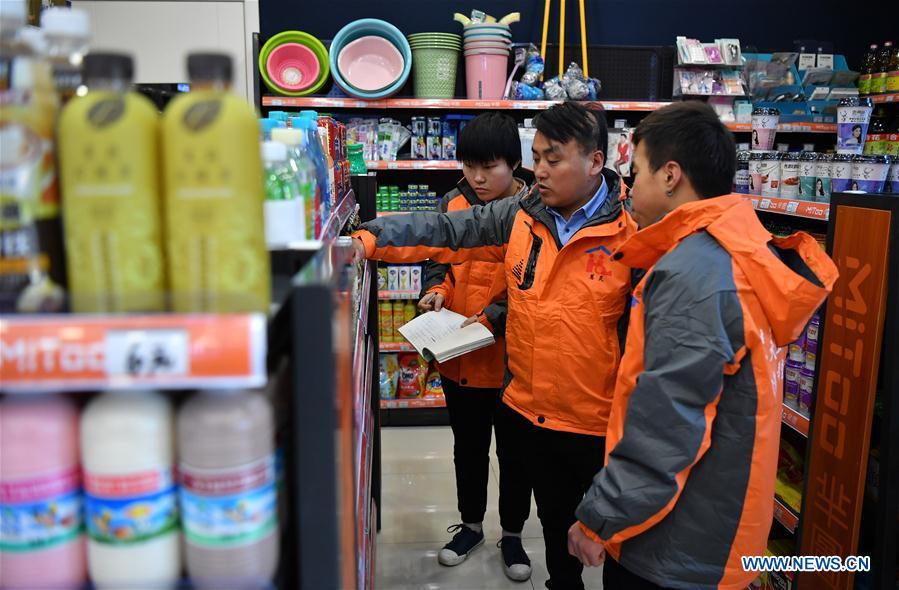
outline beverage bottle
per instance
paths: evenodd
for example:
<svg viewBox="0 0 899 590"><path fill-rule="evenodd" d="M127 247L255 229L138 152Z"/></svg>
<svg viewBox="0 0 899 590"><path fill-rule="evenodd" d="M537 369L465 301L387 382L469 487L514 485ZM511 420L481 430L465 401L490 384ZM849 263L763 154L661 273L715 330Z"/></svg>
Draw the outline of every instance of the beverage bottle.
<svg viewBox="0 0 899 590"><path fill-rule="evenodd" d="M887 90L887 80L889 68L893 52L892 41L886 41L878 54L874 68L874 73L872 77L871 88L871 94L884 94Z"/></svg>
<svg viewBox="0 0 899 590"><path fill-rule="evenodd" d="M251 106L231 92L232 64L230 56L212 53L188 55L188 72L192 91L178 96L170 102L163 117L162 133L165 180L166 223L168 238L168 266L175 312L268 312L270 297L269 255L265 243L263 170L259 145L259 124Z"/></svg>
<svg viewBox="0 0 899 590"><path fill-rule="evenodd" d="M180 410L177 422L180 485L179 496L185 540L187 569L193 587L202 590L255 590L269 586L276 569L279 555L279 537L274 446L274 419L271 405L263 393L246 391L201 392L190 398Z"/></svg>
<svg viewBox="0 0 899 590"><path fill-rule="evenodd" d="M81 482L78 449L78 410L68 398L53 396L9 396L0 401L0 527L0 589L79 590L86 580L86 562L83 530Z"/></svg>
<svg viewBox="0 0 899 590"><path fill-rule="evenodd" d="M0 12L0 105L0 212L0 266L3 270L0 282L0 313L21 312L55 312L63 310L65 301L63 287L66 283L56 164L54 133L60 101L55 91L49 62L31 51L22 34L27 12L24 1L5 0Z"/></svg>
<svg viewBox="0 0 899 590"><path fill-rule="evenodd" d="M108 53L92 53L84 59L84 74L89 90L85 96L73 98L63 110L58 129L67 257L73 310L82 313L164 311L165 265L162 253L161 192L159 173L159 117L155 106L142 95L129 91L133 72L131 56Z"/></svg>
<svg viewBox="0 0 899 590"><path fill-rule="evenodd" d="M874 112L864 146L863 154L868 155L878 155L886 153L888 137L887 122L886 114L883 108L878 108Z"/></svg>
<svg viewBox="0 0 899 590"><path fill-rule="evenodd" d="M161 589L174 588L179 580L181 569L180 539L174 473L174 424L172 408L167 398L157 392L129 392L109 391L93 399L84 410L81 420L81 455L84 468L88 540L88 564L91 580L98 589L147 588Z"/></svg>
<svg viewBox="0 0 899 590"><path fill-rule="evenodd" d="M333 186L333 178L328 172L329 168L322 147L318 132L317 114L313 111L303 111L299 118L293 117L291 123L294 127L304 131L304 144L315 167L317 183L320 188L317 212L319 222L317 226L317 238L330 215L332 195L336 192Z"/></svg>
<svg viewBox="0 0 899 590"><path fill-rule="evenodd" d="M322 196L322 220L325 224L338 198L340 188L336 185L333 162L327 147L327 135L319 125L319 117L315 111L301 111L301 117L307 119L312 123L306 125L307 132L313 134L314 140L312 147L314 154L319 181L324 183L327 189Z"/></svg>
<svg viewBox="0 0 899 590"><path fill-rule="evenodd" d="M300 198L303 206L304 239L312 240L318 237L316 228L321 226L316 216L319 193L316 169L305 143L305 133L299 129L291 128L289 129L273 129L272 134L273 140L287 146L288 152L288 162L298 181Z"/></svg>
<svg viewBox="0 0 899 590"><path fill-rule="evenodd" d="M306 234L305 213L298 178L288 163L288 151L286 145L272 141L262 143L262 150L264 166L266 199L264 212L266 240L271 249L283 248L291 242L303 240Z"/></svg>
<svg viewBox="0 0 899 590"><path fill-rule="evenodd" d="M405 323L405 314L404 303L398 300L393 302L392 308L394 335L394 342L404 342L405 339L399 330Z"/></svg>
<svg viewBox="0 0 899 590"><path fill-rule="evenodd" d="M395 342L394 336L393 313L392 305L390 301L382 301L379 305L379 318L380 340L382 342Z"/></svg>
<svg viewBox="0 0 899 590"><path fill-rule="evenodd" d="M892 47L892 48L887 66L887 72L886 91L892 93L899 92L899 46Z"/></svg>
<svg viewBox="0 0 899 590"><path fill-rule="evenodd" d="M860 96L865 96L871 93L872 78L874 73L874 66L878 52L878 48L877 44L871 44L868 50L863 57L858 87Z"/></svg>
<svg viewBox="0 0 899 590"><path fill-rule="evenodd" d="M407 301L404 306L404 324L409 322L415 319L417 313L416 309L416 305L411 301Z"/></svg>
<svg viewBox="0 0 899 590"><path fill-rule="evenodd" d="M90 42L90 26L88 13L74 8L51 7L44 10L41 15L41 28L43 32L46 56L51 61L56 89L63 103L67 102L76 95L77 90L82 84L81 66Z"/></svg>

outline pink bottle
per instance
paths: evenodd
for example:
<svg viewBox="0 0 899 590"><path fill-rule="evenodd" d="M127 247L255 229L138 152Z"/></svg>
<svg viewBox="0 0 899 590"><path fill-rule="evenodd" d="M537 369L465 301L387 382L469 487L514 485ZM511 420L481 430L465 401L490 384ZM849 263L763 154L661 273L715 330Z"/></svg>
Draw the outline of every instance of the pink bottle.
<svg viewBox="0 0 899 590"><path fill-rule="evenodd" d="M79 461L78 410L68 398L50 396L6 396L0 402L0 524L0 589L73 589L81 587L86 579L86 564L82 517L82 499Z"/></svg>

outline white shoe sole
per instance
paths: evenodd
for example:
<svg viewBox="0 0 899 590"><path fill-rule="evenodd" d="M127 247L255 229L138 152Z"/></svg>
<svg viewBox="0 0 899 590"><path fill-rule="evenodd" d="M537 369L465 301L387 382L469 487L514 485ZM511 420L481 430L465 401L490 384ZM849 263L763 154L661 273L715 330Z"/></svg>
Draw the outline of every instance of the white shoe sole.
<svg viewBox="0 0 899 590"><path fill-rule="evenodd" d="M453 567L462 563L478 548L484 544L485 540L483 538L465 554L460 556L454 552L445 548L440 550L438 554L438 561L442 566Z"/></svg>

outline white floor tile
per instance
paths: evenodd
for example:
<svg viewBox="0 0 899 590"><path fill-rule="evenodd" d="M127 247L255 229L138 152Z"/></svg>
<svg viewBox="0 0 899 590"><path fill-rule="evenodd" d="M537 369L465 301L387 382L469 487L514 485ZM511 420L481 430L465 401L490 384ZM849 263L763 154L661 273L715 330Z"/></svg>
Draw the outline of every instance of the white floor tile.
<svg viewBox="0 0 899 590"><path fill-rule="evenodd" d="M488 541L482 546L474 551L468 559L458 566L450 568L442 566L437 562L437 554L439 547L429 544L384 544L379 542L377 552L376 589L381 590L397 590L416 589L439 590L445 589L462 590L491 590L495 589L524 590L534 590L530 582L517 583L506 578L502 569L502 562L499 549Z"/></svg>
<svg viewBox="0 0 899 590"><path fill-rule="evenodd" d="M447 427L398 427L396 428L384 428L381 432L382 456L382 474L400 473L453 473L453 438L451 430Z"/></svg>
<svg viewBox="0 0 899 590"><path fill-rule="evenodd" d="M526 539L522 542L532 562L532 581L536 590L541 590L545 588L545 584L549 577L546 565L544 540L540 539ZM602 567L597 568L585 568L582 578L584 582L586 590L602 590Z"/></svg>

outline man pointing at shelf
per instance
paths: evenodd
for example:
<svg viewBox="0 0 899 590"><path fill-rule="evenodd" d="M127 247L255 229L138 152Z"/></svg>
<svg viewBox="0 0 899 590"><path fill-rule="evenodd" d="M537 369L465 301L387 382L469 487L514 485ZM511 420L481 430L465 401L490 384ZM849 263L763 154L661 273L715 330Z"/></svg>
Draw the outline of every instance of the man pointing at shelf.
<svg viewBox="0 0 899 590"><path fill-rule="evenodd" d="M503 263L508 292L507 343L507 374L499 413L518 431L532 465L534 492L544 535L549 580L546 587L566 590L583 588L581 563L568 552L568 529L576 522L575 511L603 461L606 430L622 347L630 280L630 269L612 259L612 254L637 228L622 204L619 176L604 168L608 133L603 111L588 111L576 103L562 103L542 112L533 120L537 131L533 146L536 188L524 199L509 198L460 211L403 215L369 222L353 238L359 256L398 263L427 259L449 264L477 260Z"/></svg>

